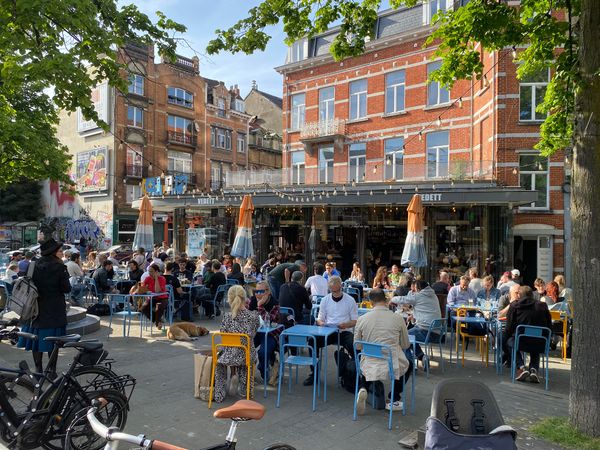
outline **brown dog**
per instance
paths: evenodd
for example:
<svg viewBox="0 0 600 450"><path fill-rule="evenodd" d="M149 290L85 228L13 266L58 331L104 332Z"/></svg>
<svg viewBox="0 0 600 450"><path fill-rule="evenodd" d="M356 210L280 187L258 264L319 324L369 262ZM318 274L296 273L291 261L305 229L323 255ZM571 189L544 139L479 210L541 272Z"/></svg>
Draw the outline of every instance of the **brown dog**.
<svg viewBox="0 0 600 450"><path fill-rule="evenodd" d="M195 324L188 322L182 322L172 325L167 331L167 337L172 340L189 341L193 341L192 337L203 336L209 334L209 330L203 327L197 326Z"/></svg>

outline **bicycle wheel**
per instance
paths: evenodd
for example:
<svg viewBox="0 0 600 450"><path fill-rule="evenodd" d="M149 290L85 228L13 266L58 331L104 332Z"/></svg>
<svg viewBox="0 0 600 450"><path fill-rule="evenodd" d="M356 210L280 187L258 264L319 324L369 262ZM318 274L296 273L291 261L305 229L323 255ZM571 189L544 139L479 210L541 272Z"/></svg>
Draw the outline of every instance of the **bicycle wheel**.
<svg viewBox="0 0 600 450"><path fill-rule="evenodd" d="M115 381L119 379L116 373L104 366L95 365L97 366L80 366L74 369L71 377L75 378L84 391L96 391L106 389L104 388L114 389L125 395L124 389L121 383Z"/></svg>
<svg viewBox="0 0 600 450"><path fill-rule="evenodd" d="M86 409L91 405L87 402L80 403L87 403L72 407L64 422L71 429L67 436L66 432L62 437L62 448L65 448L67 439L72 450L101 450L106 445L106 440L93 431L85 415L79 414L82 409ZM93 399L102 398L107 402L105 406L96 412L96 416L102 423L108 427L115 427L122 431L127 421L127 399L117 390L110 389L106 390L87 393L90 404Z"/></svg>
<svg viewBox="0 0 600 450"><path fill-rule="evenodd" d="M274 443L276 444L272 444L267 447L266 447L262 450L296 450L295 448L287 444L281 443Z"/></svg>
<svg viewBox="0 0 600 450"><path fill-rule="evenodd" d="M8 401L18 415L25 413L33 397L34 391L34 382L25 375L21 376L14 374L2 373L4 374L0 374L0 383L2 383L8 392Z"/></svg>

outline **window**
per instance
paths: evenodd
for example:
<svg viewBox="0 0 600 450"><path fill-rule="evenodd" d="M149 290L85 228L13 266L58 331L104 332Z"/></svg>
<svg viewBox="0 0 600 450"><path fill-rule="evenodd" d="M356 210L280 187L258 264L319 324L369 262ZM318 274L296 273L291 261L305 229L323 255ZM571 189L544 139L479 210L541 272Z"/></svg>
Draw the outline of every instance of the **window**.
<svg viewBox="0 0 600 450"><path fill-rule="evenodd" d="M306 39L302 39L295 42L290 46L289 51L289 62L297 62L303 60L305 57L305 45L307 41Z"/></svg>
<svg viewBox="0 0 600 450"><path fill-rule="evenodd" d="M136 184L134 185L126 185L126 203L129 204L138 199L142 196L141 193L141 186L140 186Z"/></svg>
<svg viewBox="0 0 600 450"><path fill-rule="evenodd" d="M216 147L219 148L225 149L225 130L218 128L217 129L217 138Z"/></svg>
<svg viewBox="0 0 600 450"><path fill-rule="evenodd" d="M405 88L405 71L401 70L387 74L385 79L386 87L385 96L386 94L385 103L385 113L388 114L399 112L404 110Z"/></svg>
<svg viewBox="0 0 600 450"><path fill-rule="evenodd" d="M231 150L232 148L232 131L216 127L211 128L211 143L214 147L222 149ZM213 143L213 133L216 136ZM244 136L244 142L245 140L245 134Z"/></svg>
<svg viewBox="0 0 600 450"><path fill-rule="evenodd" d="M216 142L217 142L216 138L217 132L216 134L216 129L215 127L211 127L211 146L214 147L216 146Z"/></svg>
<svg viewBox="0 0 600 450"><path fill-rule="evenodd" d="M325 122L333 120L334 116L334 98L335 92L334 87L327 87L319 90L319 119L321 122Z"/></svg>
<svg viewBox="0 0 600 450"><path fill-rule="evenodd" d="M128 92L139 95L144 95L144 76L137 74L129 74L129 81Z"/></svg>
<svg viewBox="0 0 600 450"><path fill-rule="evenodd" d="M549 82L549 69L544 69L544 70L520 81L520 121L544 121L547 115L536 111L537 107L543 102L548 82Z"/></svg>
<svg viewBox="0 0 600 450"><path fill-rule="evenodd" d="M431 178L448 177L449 140L449 132L447 131L427 133L427 177Z"/></svg>
<svg viewBox="0 0 600 450"><path fill-rule="evenodd" d="M171 174L175 173L178 174L192 174L192 158L191 154L186 153L182 152L172 151L168 151L168 170Z"/></svg>
<svg viewBox="0 0 600 450"><path fill-rule="evenodd" d="M226 116L225 111L225 100L222 98L217 98L217 109L218 107L217 115L220 117L224 117Z"/></svg>
<svg viewBox="0 0 600 450"><path fill-rule="evenodd" d="M434 23L433 17L439 12L444 12L446 9L446 0L429 0L428 7L428 19L429 23Z"/></svg>
<svg viewBox="0 0 600 450"><path fill-rule="evenodd" d="M404 143L404 139L400 137L385 140L384 145L385 161L384 176L385 180L401 180L403 177L403 165Z"/></svg>
<svg viewBox="0 0 600 450"><path fill-rule="evenodd" d="M364 179L366 167L366 143L358 143L356 144L351 144L349 147L349 175L348 180L358 182Z"/></svg>
<svg viewBox="0 0 600 450"><path fill-rule="evenodd" d="M244 101L239 99L235 99L234 104L234 109L239 112L245 112L245 103Z"/></svg>
<svg viewBox="0 0 600 450"><path fill-rule="evenodd" d="M142 146L133 144L127 144L127 153L126 172L127 176L142 178L142 154L143 150Z"/></svg>
<svg viewBox="0 0 600 450"><path fill-rule="evenodd" d="M351 82L349 87L350 95L350 115L349 120L355 120L360 119L366 117L367 111L367 79L364 79Z"/></svg>
<svg viewBox="0 0 600 450"><path fill-rule="evenodd" d="M291 153L291 184L304 184L305 180L305 155L304 151L296 151Z"/></svg>
<svg viewBox="0 0 600 450"><path fill-rule="evenodd" d="M329 183L333 181L333 165L334 151L333 147L319 148L319 183L324 184Z"/></svg>
<svg viewBox="0 0 600 450"><path fill-rule="evenodd" d="M431 106L448 103L450 100L450 94L448 90L443 87L436 81L430 81L428 87L428 105ZM429 78L430 74L441 67L441 61L437 61L427 65L427 72Z"/></svg>
<svg viewBox="0 0 600 450"><path fill-rule="evenodd" d="M291 130L300 130L304 126L305 120L305 94L297 94L292 96L291 102L292 106L291 111Z"/></svg>
<svg viewBox="0 0 600 450"><path fill-rule="evenodd" d="M175 142L192 145L195 145L194 124L190 119L172 115L168 115L168 137L170 142Z"/></svg>
<svg viewBox="0 0 600 450"><path fill-rule="evenodd" d="M218 189L222 187L221 184L221 179L222 181L221 174L221 164L218 162L211 161L211 188L214 189Z"/></svg>
<svg viewBox="0 0 600 450"><path fill-rule="evenodd" d="M246 135L238 132L237 135L237 151L241 153L245 153L246 149Z"/></svg>
<svg viewBox="0 0 600 450"><path fill-rule="evenodd" d="M227 150L231 150L232 146L232 132L228 130L225 131L225 136L226 140L225 143L225 147Z"/></svg>
<svg viewBox="0 0 600 450"><path fill-rule="evenodd" d="M182 106L188 108L193 108L193 94L181 88L169 87L168 90L168 103L177 105Z"/></svg>
<svg viewBox="0 0 600 450"><path fill-rule="evenodd" d="M540 156L539 154L522 154L519 156L520 182L520 186L528 190L534 191L538 191L538 200L529 206L523 208L530 208L549 209L549 181L548 158Z"/></svg>
<svg viewBox="0 0 600 450"><path fill-rule="evenodd" d="M129 105L128 108L127 124L132 127L143 128L143 110L138 107Z"/></svg>

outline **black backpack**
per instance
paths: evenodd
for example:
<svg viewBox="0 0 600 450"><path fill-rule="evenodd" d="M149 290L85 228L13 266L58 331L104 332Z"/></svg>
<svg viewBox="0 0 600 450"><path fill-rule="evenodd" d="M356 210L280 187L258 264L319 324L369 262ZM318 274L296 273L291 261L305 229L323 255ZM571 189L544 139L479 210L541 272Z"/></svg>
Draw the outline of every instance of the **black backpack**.
<svg viewBox="0 0 600 450"><path fill-rule="evenodd" d="M88 307L87 312L89 314L99 316L106 316L110 315L110 308L108 304L102 303L98 303L92 305Z"/></svg>

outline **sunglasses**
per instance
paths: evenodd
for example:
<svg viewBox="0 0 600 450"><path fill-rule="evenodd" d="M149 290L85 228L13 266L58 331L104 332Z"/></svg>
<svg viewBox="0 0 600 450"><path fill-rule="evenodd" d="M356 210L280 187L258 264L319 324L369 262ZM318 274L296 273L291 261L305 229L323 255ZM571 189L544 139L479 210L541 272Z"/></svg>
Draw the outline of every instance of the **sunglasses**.
<svg viewBox="0 0 600 450"><path fill-rule="evenodd" d="M258 294L262 294L266 292L266 290L255 290L255 293Z"/></svg>

